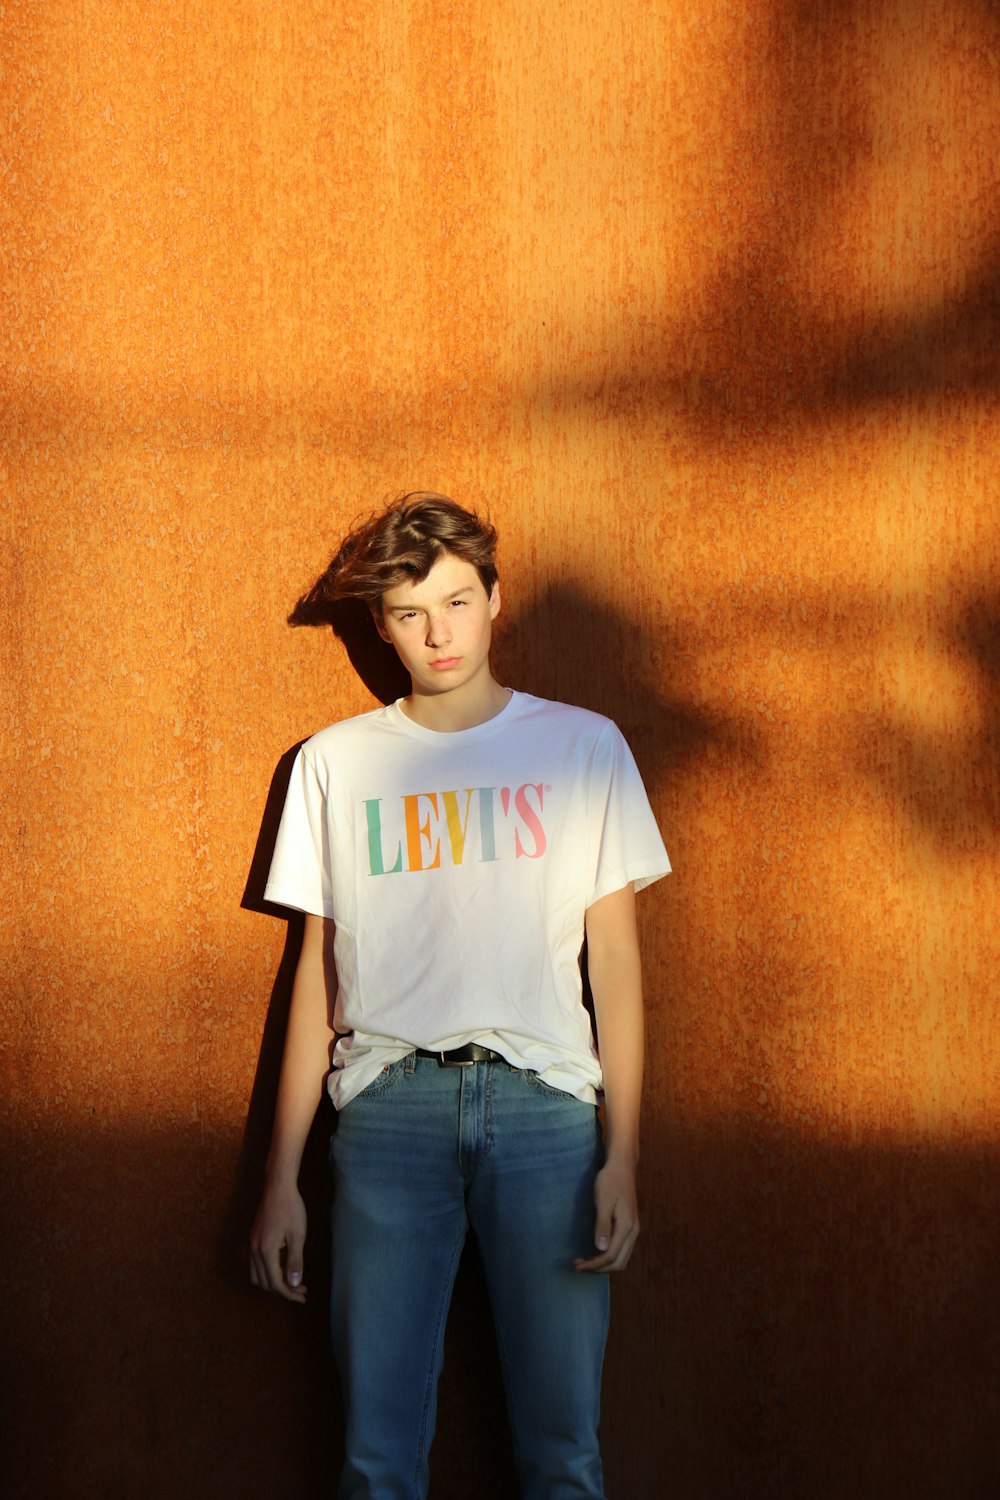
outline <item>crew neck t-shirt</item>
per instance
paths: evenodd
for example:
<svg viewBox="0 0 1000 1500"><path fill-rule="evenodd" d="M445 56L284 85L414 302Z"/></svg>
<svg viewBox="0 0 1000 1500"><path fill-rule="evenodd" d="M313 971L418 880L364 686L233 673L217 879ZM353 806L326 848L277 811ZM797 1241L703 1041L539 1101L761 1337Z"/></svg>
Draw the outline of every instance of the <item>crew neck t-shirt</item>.
<svg viewBox="0 0 1000 1500"><path fill-rule="evenodd" d="M513 1066L535 1070L545 1083L592 1102L602 1080L582 991L580 964L586 908L631 882L638 891L671 870L632 752L612 720L592 712L516 692L498 715L467 730L443 734L414 723L398 703L331 725L304 743L295 759L266 889L268 901L334 920L338 989L334 1021L339 1037L328 1088L340 1109L390 1063L417 1048L450 1050L473 1040L496 1050Z"/></svg>

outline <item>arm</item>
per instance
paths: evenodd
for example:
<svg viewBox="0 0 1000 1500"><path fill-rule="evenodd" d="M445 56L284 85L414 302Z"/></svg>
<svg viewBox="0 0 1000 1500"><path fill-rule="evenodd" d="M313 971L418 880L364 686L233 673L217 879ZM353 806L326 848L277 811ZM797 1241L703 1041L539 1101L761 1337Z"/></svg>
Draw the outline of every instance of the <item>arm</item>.
<svg viewBox="0 0 1000 1500"><path fill-rule="evenodd" d="M643 1024L641 970L636 926L634 889L631 884L597 901L586 913L588 968L596 1016L599 1053L604 1077L606 1112L606 1161L595 1181L595 1244L599 1253L591 1259L576 1261L576 1270L600 1272L623 1269L630 1258L639 1227L635 1177L639 1154L639 1119L643 1064Z"/></svg>
<svg viewBox="0 0 1000 1500"><path fill-rule="evenodd" d="M332 964L333 921L307 914L302 945L293 984L271 1145L265 1172L265 1187L251 1235L251 1280L254 1285L300 1303L305 1301L306 1289L301 1283L303 1251L306 1231L306 1211L297 1185L303 1149L322 1094L323 1081L330 1068L330 1048L334 1033L330 1024L336 987Z"/></svg>

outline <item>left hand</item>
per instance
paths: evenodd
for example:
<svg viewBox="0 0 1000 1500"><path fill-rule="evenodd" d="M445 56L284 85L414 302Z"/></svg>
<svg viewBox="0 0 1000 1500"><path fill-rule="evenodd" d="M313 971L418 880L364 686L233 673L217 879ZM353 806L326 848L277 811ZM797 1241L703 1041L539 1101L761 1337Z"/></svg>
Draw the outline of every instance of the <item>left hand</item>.
<svg viewBox="0 0 1000 1500"><path fill-rule="evenodd" d="M577 1259L574 1263L575 1271L604 1273L623 1270L628 1263L639 1231L639 1221L634 1169L609 1160L595 1178L594 1197L596 1214L595 1231L595 1245L599 1253L591 1259Z"/></svg>

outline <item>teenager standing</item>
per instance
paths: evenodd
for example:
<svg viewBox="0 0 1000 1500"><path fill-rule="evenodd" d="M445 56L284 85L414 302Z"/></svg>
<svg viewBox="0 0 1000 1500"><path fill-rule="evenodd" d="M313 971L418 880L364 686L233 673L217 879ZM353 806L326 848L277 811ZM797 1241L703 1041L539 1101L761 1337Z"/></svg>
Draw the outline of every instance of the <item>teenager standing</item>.
<svg viewBox="0 0 1000 1500"><path fill-rule="evenodd" d="M443 496L416 493L350 533L311 597L363 600L410 675L410 694L392 705L333 725L306 742L295 761L266 891L269 900L307 913L294 984L265 1189L252 1236L253 1283L301 1303L305 1211L297 1186L301 1156L325 1079L340 1116L334 1138L332 1333L346 1411L346 1455L339 1500L425 1497L444 1324L467 1227L476 1234L493 1309L522 1495L530 1500L604 1496L597 1430L611 1272L627 1265L638 1229L635 1181L642 1072L642 1000L633 893L670 870L632 755L610 719L513 691L497 683L490 668L491 628L500 608L493 528ZM582 999L580 956L585 935L598 1047ZM597 1091L606 1099L604 1139L597 1120Z"/></svg>

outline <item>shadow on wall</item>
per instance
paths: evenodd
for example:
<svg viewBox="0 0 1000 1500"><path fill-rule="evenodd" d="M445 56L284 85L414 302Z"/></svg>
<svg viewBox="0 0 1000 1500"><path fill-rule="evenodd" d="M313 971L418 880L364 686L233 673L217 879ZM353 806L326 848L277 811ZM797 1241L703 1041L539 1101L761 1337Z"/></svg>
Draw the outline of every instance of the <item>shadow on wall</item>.
<svg viewBox="0 0 1000 1500"><path fill-rule="evenodd" d="M832 689L809 710L801 701L782 723L757 722L756 729L739 719L744 739L754 733L756 769L765 773L792 754L802 769L871 789L875 798L907 827L911 837L927 842L939 856L954 857L993 849L1000 834L1000 598L976 582L943 579L938 597L921 592L888 598L794 581L779 590L756 584L753 594L743 586L716 601L716 629L763 661L775 661L786 654ZM833 683L851 687L851 700L832 690ZM806 728L818 736L815 749L806 741ZM851 682L860 673L865 677L862 691Z"/></svg>
<svg viewBox="0 0 1000 1500"><path fill-rule="evenodd" d="M882 702L873 679L868 709L847 716L843 772L871 782L879 796L944 854L991 846L1000 831L1000 599L980 585L949 586L935 614L935 600L895 598L889 619L886 600L799 583L772 594L738 588L715 600L713 630L737 643L753 640L758 657L795 646L796 654L832 666L850 649L880 653L884 663L902 664L940 700L951 694L962 706L961 716L927 722L926 715L892 699L892 683L886 683ZM498 679L524 691L587 707L613 718L629 741L650 791L676 785L677 775L709 760L724 763L729 770L759 774L770 770L777 750L787 753L781 733L738 702L707 701L699 661L706 644L682 625L666 623L652 633L648 622L610 608L575 585L551 585L530 608L504 612L494 636L493 665ZM318 614L313 623L331 628L372 697L386 704L408 692L408 679L393 649L378 637L365 606L351 602ZM296 745L283 755L273 778L243 902L249 910L268 911L263 892ZM829 725L846 710L833 699L822 709Z"/></svg>
<svg viewBox="0 0 1000 1500"><path fill-rule="evenodd" d="M778 1497L841 1500L850 1495L932 1497L989 1495L1000 1478L1000 1306L991 1289L997 1220L993 1183L1000 1159L995 1146L946 1151L873 1141L854 1146L798 1137L747 1116L708 1129L679 1126L653 1143L647 1171L662 1176L658 1218L645 1230L644 1267L656 1298L642 1298L636 1281L621 1284L615 1378L625 1390L630 1361L659 1376L655 1394L637 1393L649 1423L634 1421L644 1451L634 1452L620 1417L611 1443L619 1482L608 1493L677 1495L685 1500Z"/></svg>
<svg viewBox="0 0 1000 1500"><path fill-rule="evenodd" d="M749 1119L650 1132L645 1164L645 1199L653 1203L635 1264L616 1284L604 1436L609 1494L701 1500L842 1500L845 1496L986 1497L995 1494L1000 1468L1000 1304L995 1296L998 1154L994 1148L934 1149L882 1143L852 1146L798 1136ZM312 1301L305 1311L259 1296L205 1261L206 1227L216 1218L228 1141L213 1142L196 1130L36 1134L30 1143L34 1171L51 1195L29 1225L18 1225L5 1192L4 1225L29 1245L36 1272L31 1297L8 1298L4 1310L4 1494L15 1500L97 1495L152 1500L236 1494L310 1500L329 1494L340 1450L339 1414L326 1343L320 1190L308 1187L315 1210L308 1264ZM435 1500L510 1500L511 1484L499 1382L484 1355L491 1343L486 1297L473 1276L464 1285L448 1345L434 1464ZM53 1358L53 1346L87 1353L66 1368ZM94 1204L102 1204L102 1234L87 1228Z"/></svg>
<svg viewBox="0 0 1000 1500"><path fill-rule="evenodd" d="M706 280L682 306L665 302L626 370L589 369L580 361L531 396L533 405L659 406L704 449L759 440L791 424L825 422L869 405L996 391L1000 385L1000 215L993 144L1000 129L1000 92L994 60L1000 47L1000 10L992 0L842 0L829 6L794 0L767 8L719 69L743 93L724 94L717 104L726 119L726 150L704 183L697 213L703 222ZM962 110L942 108L950 97L962 98Z"/></svg>
<svg viewBox="0 0 1000 1500"><path fill-rule="evenodd" d="M980 587L949 588L939 599L896 599L889 620L885 600L798 583L770 595L740 588L714 601L713 639L728 636L736 652L750 650L762 661L783 652L848 672L852 651L868 662L877 652L884 666L868 677L864 703L849 707L833 696L815 703L819 743L836 731L837 751L827 749L825 771L870 784L877 798L944 856L993 848L1000 831L1000 599ZM650 791L677 790L678 777L709 765L724 766L730 775L781 778L793 758L798 772L810 769L810 752L793 717L773 725L741 700L723 701L717 681L709 700L700 660L706 644L681 625L665 626L652 638L647 625L586 597L581 590L559 585L547 590L535 608L505 620L495 639L494 664L501 679L538 694L585 706L612 717L625 732ZM889 677L898 666L927 692L927 705L897 697Z"/></svg>
<svg viewBox="0 0 1000 1500"><path fill-rule="evenodd" d="M628 738L651 738L650 762L640 767L651 776L670 773L713 743L725 748L729 757L753 763L758 754L753 723L748 716L713 713L665 692L663 682L671 676L671 661L689 658L690 644L666 630L651 638L649 624L609 608L578 586L551 586L531 609L505 610L494 633L491 661L497 679L528 693L584 706L613 718ZM330 627L368 691L381 703L391 702L409 692L409 679L393 649L377 635L366 606L349 601L317 610L304 623ZM254 866L266 876L270 847L263 828ZM277 828L284 790L275 815L270 796L265 821ZM278 769L271 791L275 798L277 784L289 774ZM289 751L288 771L295 754Z"/></svg>

